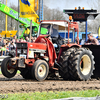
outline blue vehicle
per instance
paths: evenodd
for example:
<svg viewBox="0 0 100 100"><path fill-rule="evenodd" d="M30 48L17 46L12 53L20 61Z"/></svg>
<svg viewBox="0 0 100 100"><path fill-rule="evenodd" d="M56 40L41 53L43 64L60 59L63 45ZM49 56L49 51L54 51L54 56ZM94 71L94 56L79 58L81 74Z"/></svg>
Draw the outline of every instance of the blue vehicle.
<svg viewBox="0 0 100 100"><path fill-rule="evenodd" d="M86 33L84 32L79 32L79 35L80 45L83 45L85 41ZM73 33L75 32L70 32L69 37L72 43L73 40L75 43L75 40L77 36L77 32ZM65 36L65 32L59 32L60 36L64 38ZM66 32L66 38L68 38L68 32ZM88 35L90 32L87 32Z"/></svg>

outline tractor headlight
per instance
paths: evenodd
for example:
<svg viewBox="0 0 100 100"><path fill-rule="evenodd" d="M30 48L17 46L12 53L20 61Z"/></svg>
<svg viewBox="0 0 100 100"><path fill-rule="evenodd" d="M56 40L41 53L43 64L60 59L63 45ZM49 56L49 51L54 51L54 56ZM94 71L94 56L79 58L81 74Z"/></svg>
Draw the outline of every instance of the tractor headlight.
<svg viewBox="0 0 100 100"><path fill-rule="evenodd" d="M27 49L23 49L23 53L26 54L27 54Z"/></svg>
<svg viewBox="0 0 100 100"><path fill-rule="evenodd" d="M20 54L21 54L21 49L17 49L17 53Z"/></svg>

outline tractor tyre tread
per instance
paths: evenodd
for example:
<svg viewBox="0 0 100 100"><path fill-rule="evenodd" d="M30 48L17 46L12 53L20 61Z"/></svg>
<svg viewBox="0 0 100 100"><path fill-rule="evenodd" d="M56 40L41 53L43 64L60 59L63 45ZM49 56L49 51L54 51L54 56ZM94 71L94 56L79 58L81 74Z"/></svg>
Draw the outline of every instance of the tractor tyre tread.
<svg viewBox="0 0 100 100"><path fill-rule="evenodd" d="M70 75L69 77L69 71L68 67L69 61L69 57L71 54L75 49L76 48L71 48L66 51L62 52L59 62L59 64L63 67L59 69L59 73L61 77L65 80L69 79Z"/></svg>
<svg viewBox="0 0 100 100"><path fill-rule="evenodd" d="M6 59L5 57L1 64L1 71L4 76L8 78L11 78L15 76L17 72L17 69L15 69L13 73L10 73L7 69L7 64L9 60L11 57L7 57Z"/></svg>
<svg viewBox="0 0 100 100"><path fill-rule="evenodd" d="M92 54L91 55L91 51L86 49L87 48L78 48L73 54L70 58L69 68L69 72L71 79L76 80L87 80L91 79L92 74L93 76L94 65L95 61L94 63L94 58ZM80 62L80 60L83 55L88 55L89 59L90 57L91 63L91 67L89 73L87 75L83 75L80 70L79 64Z"/></svg>

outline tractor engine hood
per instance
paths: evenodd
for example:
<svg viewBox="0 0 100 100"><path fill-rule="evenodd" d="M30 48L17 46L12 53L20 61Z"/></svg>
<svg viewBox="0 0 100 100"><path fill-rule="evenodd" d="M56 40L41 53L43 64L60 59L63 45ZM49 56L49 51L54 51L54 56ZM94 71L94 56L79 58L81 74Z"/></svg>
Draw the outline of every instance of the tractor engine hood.
<svg viewBox="0 0 100 100"><path fill-rule="evenodd" d="M31 49L35 49L46 50L47 49L47 45L43 43L29 43L28 41L28 48Z"/></svg>

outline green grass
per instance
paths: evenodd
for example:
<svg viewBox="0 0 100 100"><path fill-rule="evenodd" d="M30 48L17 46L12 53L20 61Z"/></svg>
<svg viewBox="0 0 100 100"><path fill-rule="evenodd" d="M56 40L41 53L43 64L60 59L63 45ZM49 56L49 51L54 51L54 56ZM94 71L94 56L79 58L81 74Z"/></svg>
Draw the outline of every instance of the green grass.
<svg viewBox="0 0 100 100"><path fill-rule="evenodd" d="M28 93L22 93L8 94L0 94L1 95L5 96L8 95L8 98L2 99L0 99L1 100L45 100L58 99L72 97L97 97L95 96L100 95L100 90L86 90L84 91L70 91L56 92L51 92L53 91L47 92L42 92Z"/></svg>
<svg viewBox="0 0 100 100"><path fill-rule="evenodd" d="M18 74L21 72L18 70L17 73ZM1 74L2 74L1 70L0 73Z"/></svg>

